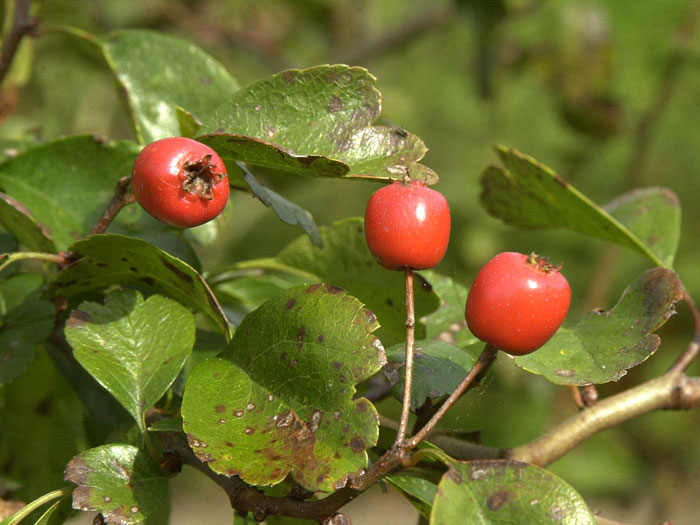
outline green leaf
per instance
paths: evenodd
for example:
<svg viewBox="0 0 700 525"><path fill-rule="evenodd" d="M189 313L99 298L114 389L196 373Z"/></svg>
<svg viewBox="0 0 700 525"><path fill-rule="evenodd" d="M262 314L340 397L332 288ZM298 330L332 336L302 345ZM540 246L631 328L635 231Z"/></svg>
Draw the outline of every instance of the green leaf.
<svg viewBox="0 0 700 525"><path fill-rule="evenodd" d="M239 86L220 63L189 41L183 40L161 33L142 30L117 30L102 36L99 41L106 60L116 79L127 106L139 142L145 144L161 138L181 135L181 128L177 110L178 105L201 120L209 118L222 101L229 99Z"/></svg>
<svg viewBox="0 0 700 525"><path fill-rule="evenodd" d="M411 503L421 514L424 518L429 518L432 511L432 507L436 494L438 488L436 484L428 480L419 477L406 475L385 476L384 480L394 487L411 502Z"/></svg>
<svg viewBox="0 0 700 525"><path fill-rule="evenodd" d="M264 304L245 318L226 351L218 358L205 361L194 370L186 387L182 408L185 430L194 452L215 471L229 476L238 475L248 483L256 485L273 485L282 481L290 472L298 483L311 491L332 491L345 485L348 477L367 467L367 450L376 443L378 432L378 417L374 406L364 398L354 399L355 385L377 372L386 361L381 343L372 333L377 328L376 317L356 299L332 286L316 284L289 289Z"/></svg>
<svg viewBox="0 0 700 525"><path fill-rule="evenodd" d="M303 70L287 70L252 84L237 92L217 110L212 119L206 120L197 139L209 145L224 158L309 176L365 178L401 178L407 171L414 177L436 182L437 174L419 163L428 149L417 136L388 126L373 126L381 111L381 95L375 86L376 80L366 69L341 65L322 65Z"/></svg>
<svg viewBox="0 0 700 525"><path fill-rule="evenodd" d="M229 336L230 328L223 311L203 278L191 266L143 240L115 234L101 234L91 236L72 245L70 250L83 256L59 272L52 283L56 294L68 298L87 291L102 289L114 284L132 283L147 287L175 299L186 306L200 311L209 317L225 336Z"/></svg>
<svg viewBox="0 0 700 525"><path fill-rule="evenodd" d="M413 387L411 393L411 410L415 410L423 406L426 401L438 399L453 392L470 371L474 363L482 351L483 343L476 343L467 350L440 341L422 340L415 343ZM401 343L387 349L386 354L388 362L383 371L393 385L392 392L397 399L403 400L404 365L405 361L405 345Z"/></svg>
<svg viewBox="0 0 700 525"><path fill-rule="evenodd" d="M172 386L173 390L178 396L182 397L185 388L186 382L192 372L201 361L214 357L225 349L228 343L227 339L220 334L216 333L197 330L194 347L187 359L178 377Z"/></svg>
<svg viewBox="0 0 700 525"><path fill-rule="evenodd" d="M34 358L37 345L48 338L54 325L55 309L51 303L41 298L43 291L43 280L38 274L22 273L14 276L0 282L0 301L4 307L4 314L0 311L0 384L5 383L17 377L23 373L28 363Z"/></svg>
<svg viewBox="0 0 700 525"><path fill-rule="evenodd" d="M661 342L659 336L653 333L665 323L675 312L674 303L682 299L682 285L679 278L673 271L662 268L653 268L645 272L626 289L619 301L610 311L588 313L575 327L570 329L562 328L542 347L533 353L515 358L515 363L526 370L542 375L552 383L566 385L578 385L597 384L618 380L625 375L627 370L643 362L655 352Z"/></svg>
<svg viewBox="0 0 700 525"><path fill-rule="evenodd" d="M496 146L496 150L506 168L489 167L483 172L481 181L483 189L481 202L490 214L503 219L506 223L528 228L553 228L560 227L627 247L648 257L655 265L664 266L664 262L652 249L615 218L595 204L550 169L531 158L513 149L502 146Z"/></svg>
<svg viewBox="0 0 700 525"><path fill-rule="evenodd" d="M364 227L362 218L351 218L336 222L330 227L320 227L324 248L315 248L306 237L298 238L287 246L275 258L283 264L303 270L318 277L318 280L342 287L352 295L363 301L378 317L382 326L382 341L386 334L393 342L405 340L405 286L403 272L386 270L377 263L367 248L364 233ZM414 289L416 317L418 319L439 308L439 300L429 283L422 278L419 273L415 273L416 284ZM423 338L425 327L420 323L416 323L416 338Z"/></svg>
<svg viewBox="0 0 700 525"><path fill-rule="evenodd" d="M444 475L438 487L430 520L430 525L449 525L466 522L476 525L488 525L520 523L570 525L596 525L596 520L580 496L564 481L547 471L535 466L513 461L501 460L489 460L464 463L453 463Z"/></svg>
<svg viewBox="0 0 700 525"><path fill-rule="evenodd" d="M118 179L129 174L137 151L132 143L124 142L103 142L85 134L66 138L31 149L0 165L0 189L23 204L39 224L50 225L52 238L58 250L64 250L79 237L86 234L95 223L111 199ZM119 216L120 221L133 220L129 214L124 213Z"/></svg>
<svg viewBox="0 0 700 525"><path fill-rule="evenodd" d="M145 431L144 413L158 401L178 375L194 344L195 327L193 317L189 311L178 303L162 296L154 295L145 300L137 290L116 290L107 295L105 305L87 302L82 303L79 309L72 311L65 328L66 338L74 350L74 355L78 362L125 407L141 427Z"/></svg>
<svg viewBox="0 0 700 525"><path fill-rule="evenodd" d="M322 241L317 227L310 213L302 208L261 184L256 180L252 173L245 169L244 174L244 179L250 188L253 194L266 206L271 207L277 216L284 222L290 225L299 224L309 237L312 242L315 246L322 247Z"/></svg>
<svg viewBox="0 0 700 525"><path fill-rule="evenodd" d="M466 287L450 278L430 270L420 272L430 284L440 300L440 305L438 309L420 319L426 328L426 338L453 344L461 348L465 348L479 341L476 337L471 334L466 326L465 315L465 307L468 291Z"/></svg>
<svg viewBox="0 0 700 525"><path fill-rule="evenodd" d="M69 504L70 488L67 487L62 489L50 492L25 505L20 502L11 501L7 502L1 499L2 507L0 507L0 511L13 510L14 504L19 503L21 507L14 513L4 520L0 521L0 525L15 525L20 523L31 516L35 519L34 525L59 525L64 523L70 513L71 509ZM37 514L40 508L57 499L42 515L37 518ZM4 513L0 512L0 516Z"/></svg>
<svg viewBox="0 0 700 525"><path fill-rule="evenodd" d="M141 523L158 508L162 500L168 496L168 481L155 461L146 453L131 445L110 444L88 450L74 457L68 464L65 471L65 479L79 486L73 490L73 508L85 511L102 513L107 523L113 523L121 525L135 525Z"/></svg>
<svg viewBox="0 0 700 525"><path fill-rule="evenodd" d="M664 262L664 267L672 267L680 238L681 224L681 211L678 197L668 188L651 187L643 189L636 189L605 205L604 209L630 230L637 238L641 240Z"/></svg>
<svg viewBox="0 0 700 525"><path fill-rule="evenodd" d="M37 222L26 207L8 195L0 193L0 222L5 228L9 232L23 245L29 250L37 252L52 253L57 251L46 226Z"/></svg>

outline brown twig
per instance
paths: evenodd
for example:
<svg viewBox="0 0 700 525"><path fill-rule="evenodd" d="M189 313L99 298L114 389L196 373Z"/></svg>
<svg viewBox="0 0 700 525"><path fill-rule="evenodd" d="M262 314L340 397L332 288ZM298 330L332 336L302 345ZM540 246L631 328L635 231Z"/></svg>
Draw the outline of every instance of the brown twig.
<svg viewBox="0 0 700 525"><path fill-rule="evenodd" d="M669 368L669 372L685 372L692 362L700 352L700 312L695 302L684 286L683 293L683 298L692 315L694 324L694 331L693 338L683 352Z"/></svg>
<svg viewBox="0 0 700 525"><path fill-rule="evenodd" d="M542 466L548 465L596 433L648 412L663 409L688 409L700 406L700 378L690 378L681 373L667 373L662 376L600 401L592 407L584 410L566 420L542 436L529 443L514 448L504 453L504 457Z"/></svg>
<svg viewBox="0 0 700 525"><path fill-rule="evenodd" d="M410 414L411 395L412 391L414 353L415 341L415 322L414 301L413 270L410 268L405 268L405 283L406 331L403 398L401 415L395 443L395 446L401 446L405 440Z"/></svg>
<svg viewBox="0 0 700 525"><path fill-rule="evenodd" d="M31 0L16 0L14 10L12 27L4 39L0 56L0 84L3 82L9 70L22 38L36 28L37 21L29 15Z"/></svg>
<svg viewBox="0 0 700 525"><path fill-rule="evenodd" d="M123 207L135 202L134 194L128 190L131 183L131 176L121 177L117 183L114 196L111 201L89 233L90 234L96 234L103 233Z"/></svg>
<svg viewBox="0 0 700 525"><path fill-rule="evenodd" d="M454 391L440 407L439 409L422 429L415 434L412 438L407 441L406 446L407 451L413 448L419 443L432 431L443 416L456 402L466 390L475 378L482 374L493 362L497 354L497 349L491 345L487 344L480 356L465 378Z"/></svg>

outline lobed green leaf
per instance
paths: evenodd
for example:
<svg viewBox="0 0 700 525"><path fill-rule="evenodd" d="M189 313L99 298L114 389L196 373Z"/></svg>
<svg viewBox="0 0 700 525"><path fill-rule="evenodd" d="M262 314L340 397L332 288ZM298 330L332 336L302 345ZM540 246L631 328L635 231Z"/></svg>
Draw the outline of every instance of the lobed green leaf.
<svg viewBox="0 0 700 525"><path fill-rule="evenodd" d="M643 362L654 353L660 344L660 337L653 333L665 323L675 312L674 303L682 299L682 285L679 278L673 271L662 268L653 268L645 272L627 288L617 304L609 311L588 313L576 326L569 329L563 327L542 347L533 353L515 358L515 363L530 372L542 375L552 383L566 385L578 385L597 384L618 380L631 368Z"/></svg>
<svg viewBox="0 0 700 525"><path fill-rule="evenodd" d="M484 172L481 180L483 189L481 200L488 212L510 224L528 228L552 228L561 227L623 246L641 253L658 266L670 266L675 254L679 229L679 212L677 199L670 199L667 189L659 198L659 193L633 194L614 204L611 209L612 214L597 206L553 171L532 158L512 149L502 146L496 146L496 150L505 167L488 167ZM652 203L655 208L643 217L635 217L634 208L638 211ZM670 239L664 242L658 240L668 235ZM629 221L629 226L621 221Z"/></svg>
<svg viewBox="0 0 700 525"><path fill-rule="evenodd" d="M348 478L367 467L367 450L376 443L378 432L378 415L373 405L364 398L354 399L355 385L377 372L386 361L382 345L372 333L378 326L375 316L356 299L338 288L320 284L297 286L281 293L247 316L237 330L227 349L217 358L204 361L192 373L186 387L182 408L184 427L194 452L216 472L229 476L238 475L248 483L256 485L273 485L282 481L290 473L299 484L312 491L333 491L345 485Z"/></svg>
<svg viewBox="0 0 700 525"><path fill-rule="evenodd" d="M157 32L130 29L113 31L96 39L113 74L123 97L139 142L145 144L161 138L181 135L181 117L177 108L182 108L200 120L208 119L223 100L228 99L238 88L237 83L219 62L191 42ZM188 126L186 131L193 132L192 126Z"/></svg>
<svg viewBox="0 0 700 525"><path fill-rule="evenodd" d="M85 511L102 513L107 523L122 525L135 525L141 523L158 508L168 494L168 481L156 462L146 453L131 445L113 444L90 449L74 457L68 464L65 471L65 479L79 486L73 491L73 508Z"/></svg>
<svg viewBox="0 0 700 525"><path fill-rule="evenodd" d="M154 295L145 300L137 290L117 290L108 294L104 305L84 301L78 309L72 311L65 328L66 339L73 348L76 360L126 408L143 430L145 430L144 413L157 402L175 380L192 350L195 333L194 319L190 312L178 303L162 296Z"/></svg>
<svg viewBox="0 0 700 525"><path fill-rule="evenodd" d="M204 121L198 139L217 151L222 158L309 176L395 179L407 174L436 183L437 175L419 162L428 150L419 138L407 132L388 126L373 126L381 111L381 96L375 85L376 79L364 68L341 65L322 65L303 70L287 70L252 84L240 90L219 107L212 118Z"/></svg>
<svg viewBox="0 0 700 525"><path fill-rule="evenodd" d="M91 236L72 245L70 251L83 256L59 272L54 278L52 285L57 295L68 298L87 291L103 289L113 284L131 283L146 287L175 299L186 306L200 311L210 318L227 338L230 333L230 326L217 300L200 274L186 263L143 240L116 234L102 234Z"/></svg>

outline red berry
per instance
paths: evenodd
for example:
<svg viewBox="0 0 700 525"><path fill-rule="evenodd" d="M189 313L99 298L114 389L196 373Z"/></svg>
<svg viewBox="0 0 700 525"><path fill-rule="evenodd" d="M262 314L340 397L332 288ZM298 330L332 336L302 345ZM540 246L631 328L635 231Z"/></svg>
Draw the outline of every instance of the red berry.
<svg viewBox="0 0 700 525"><path fill-rule="evenodd" d="M207 146L192 139L181 137L173 137L159 140L147 145L136 158L132 171L132 184L135 197L138 202L149 214L170 225L182 228L194 227L209 221L216 217L224 208L228 199L229 189L226 167L216 152Z"/></svg>
<svg viewBox="0 0 700 525"><path fill-rule="evenodd" d="M546 258L506 251L494 257L481 269L469 293L466 305L465 317L470 330L475 336L497 348L513 355L524 355L537 349L552 337L564 320L570 304L571 292L568 282L560 272L560 267L552 266Z"/></svg>
<svg viewBox="0 0 700 525"><path fill-rule="evenodd" d="M401 270L406 268L419 269L431 268L440 262L444 255L448 244L451 224L449 207L445 198L442 194L425 186L420 180L407 183L397 181L376 191L371 197L366 208L365 221L365 236L369 250L383 267L394 270Z"/></svg>

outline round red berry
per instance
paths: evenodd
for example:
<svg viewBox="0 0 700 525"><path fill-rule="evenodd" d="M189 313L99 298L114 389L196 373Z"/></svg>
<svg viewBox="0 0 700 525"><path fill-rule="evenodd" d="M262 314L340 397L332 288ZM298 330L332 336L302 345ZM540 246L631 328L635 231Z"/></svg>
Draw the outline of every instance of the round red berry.
<svg viewBox="0 0 700 525"><path fill-rule="evenodd" d="M197 226L213 219L223 210L228 200L229 188L226 168L222 160L215 151L200 142L184 137L172 137L156 141L145 146L134 162L131 176L134 195L137 201L149 214L162 221L175 227L186 228Z"/></svg>
<svg viewBox="0 0 700 525"><path fill-rule="evenodd" d="M365 236L369 250L383 267L394 270L411 269L428 269L438 264L444 256L449 240L451 221L448 203L442 194L425 186L421 181L406 182L396 181L375 192L369 200L365 215Z"/></svg>
<svg viewBox="0 0 700 525"><path fill-rule="evenodd" d="M560 272L560 267L551 265L547 258L506 251L494 257L481 269L469 293L466 305L465 317L470 330L475 336L497 348L513 355L521 355L529 353L540 347L551 338L565 319L571 301L571 289L566 279Z"/></svg>

